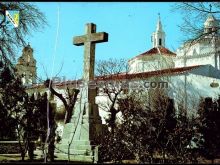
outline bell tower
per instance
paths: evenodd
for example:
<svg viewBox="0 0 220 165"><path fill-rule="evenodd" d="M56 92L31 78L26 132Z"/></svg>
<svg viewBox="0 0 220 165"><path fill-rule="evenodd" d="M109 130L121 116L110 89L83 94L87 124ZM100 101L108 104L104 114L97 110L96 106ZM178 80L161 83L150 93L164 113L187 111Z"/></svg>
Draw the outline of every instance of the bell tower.
<svg viewBox="0 0 220 165"><path fill-rule="evenodd" d="M19 74L22 78L22 81L23 85L31 85L35 83L36 83L36 75L37 77L36 70L36 61L33 56L33 50L29 44L28 45L24 47L21 57L19 57L17 65L16 66L18 76Z"/></svg>
<svg viewBox="0 0 220 165"><path fill-rule="evenodd" d="M156 30L157 31L153 32L152 37L152 44L153 48L156 47L161 47L159 46L165 47L165 33L162 28L162 24L160 18L160 13L158 13L158 18L159 16L158 21L156 26Z"/></svg>

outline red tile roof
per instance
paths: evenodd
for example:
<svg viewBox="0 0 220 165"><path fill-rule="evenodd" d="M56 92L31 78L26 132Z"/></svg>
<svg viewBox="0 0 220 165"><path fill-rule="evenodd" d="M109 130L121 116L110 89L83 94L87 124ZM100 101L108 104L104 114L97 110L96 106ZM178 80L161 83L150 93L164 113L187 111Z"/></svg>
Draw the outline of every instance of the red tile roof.
<svg viewBox="0 0 220 165"><path fill-rule="evenodd" d="M199 67L203 65L196 65L194 66L185 67L175 68L165 69L161 70L146 72L137 73L129 74L124 73L112 75L104 76L99 76L95 77L95 81L99 81L116 80L137 79L148 78L156 76L166 76L170 75L181 74L187 71L190 71ZM66 85L76 85L78 86L82 81L82 79L77 80L67 81L66 81L58 83L54 83L55 86L58 87L62 87ZM31 88L29 89L37 88L42 87L40 88L45 88L43 84L36 84L28 88Z"/></svg>
<svg viewBox="0 0 220 165"><path fill-rule="evenodd" d="M137 56L136 56L129 60L130 61L134 59L139 58L145 56L150 56L154 55L159 54L167 56L174 56L175 58L176 54L164 47L160 46L161 47L155 47Z"/></svg>

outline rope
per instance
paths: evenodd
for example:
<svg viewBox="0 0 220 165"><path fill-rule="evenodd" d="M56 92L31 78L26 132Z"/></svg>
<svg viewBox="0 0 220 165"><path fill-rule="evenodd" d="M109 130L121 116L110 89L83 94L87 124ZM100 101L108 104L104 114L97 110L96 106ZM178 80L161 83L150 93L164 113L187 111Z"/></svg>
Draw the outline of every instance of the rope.
<svg viewBox="0 0 220 165"><path fill-rule="evenodd" d="M60 6L58 2L57 13L57 26L56 35L54 48L53 57L52 61L53 61L51 74L50 78L49 87L50 90L51 81L53 73L55 60L55 56L57 51L58 40L60 25ZM48 141L50 134L50 127L49 123L50 125L49 116L49 100L47 103L47 136L45 142L45 146L47 146ZM47 152L45 151L45 147L44 150L44 163L48 162L47 161Z"/></svg>

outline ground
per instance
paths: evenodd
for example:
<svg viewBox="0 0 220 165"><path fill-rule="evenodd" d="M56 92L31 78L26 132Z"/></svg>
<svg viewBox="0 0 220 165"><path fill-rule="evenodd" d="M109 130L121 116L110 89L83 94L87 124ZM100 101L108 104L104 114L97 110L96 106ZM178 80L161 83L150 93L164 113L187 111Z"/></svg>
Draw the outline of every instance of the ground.
<svg viewBox="0 0 220 165"><path fill-rule="evenodd" d="M0 157L0 163L14 163L12 164L17 163L27 163L31 162L26 155L25 159L26 160L22 162L21 159L20 154L1 154ZM31 161L34 163L44 163L44 160L37 155L41 152L39 150L37 151L35 151L35 160ZM63 161L56 160L56 161L52 162L56 164L62 163L60 164L64 163L79 164L85 164L85 162L73 162ZM201 158L198 163L205 164L210 164L212 163L211 160L206 160ZM127 164L136 164L138 163L134 160L123 160L122 163ZM216 164L220 164L220 157L219 159L215 159L214 163ZM104 164L112 164L112 162L107 162ZM49 161L48 163L50 163Z"/></svg>

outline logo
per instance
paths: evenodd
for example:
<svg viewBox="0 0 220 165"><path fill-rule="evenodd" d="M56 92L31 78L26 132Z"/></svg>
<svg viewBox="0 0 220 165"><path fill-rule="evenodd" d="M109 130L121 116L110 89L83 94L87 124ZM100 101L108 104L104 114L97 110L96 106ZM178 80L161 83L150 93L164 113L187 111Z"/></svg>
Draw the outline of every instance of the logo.
<svg viewBox="0 0 220 165"><path fill-rule="evenodd" d="M7 19L8 20L15 26L13 27L17 28L19 25L19 11L15 10L6 10L6 14L5 12Z"/></svg>

